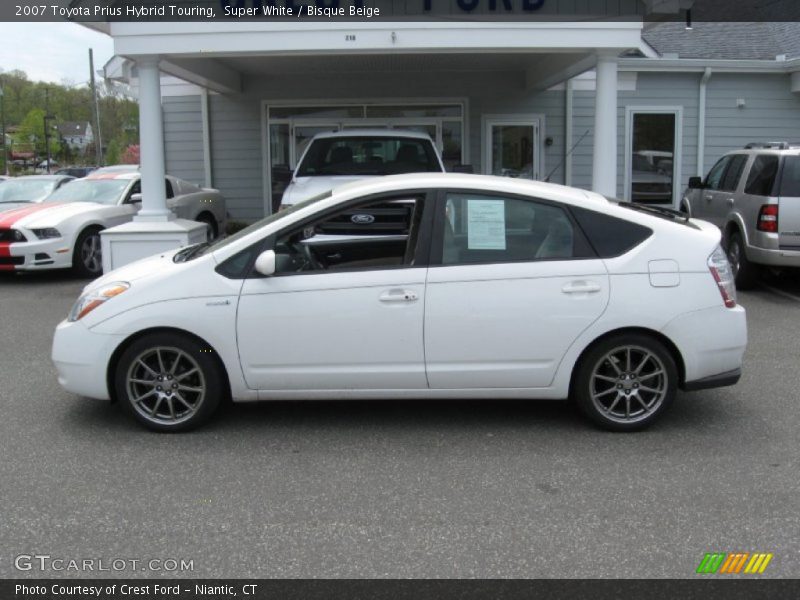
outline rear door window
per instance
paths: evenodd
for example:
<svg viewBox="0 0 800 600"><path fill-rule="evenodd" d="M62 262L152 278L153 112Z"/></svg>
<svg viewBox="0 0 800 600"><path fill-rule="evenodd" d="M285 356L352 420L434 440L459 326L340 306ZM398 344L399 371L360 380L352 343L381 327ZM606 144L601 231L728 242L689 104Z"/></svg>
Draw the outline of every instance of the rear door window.
<svg viewBox="0 0 800 600"><path fill-rule="evenodd" d="M745 187L745 193L760 196L767 196L772 195L780 158L776 155L770 155L764 154L756 157L753 162Z"/></svg>
<svg viewBox="0 0 800 600"><path fill-rule="evenodd" d="M734 192L738 187L738 183L747 160L747 155L735 155L732 156L719 188L722 191L727 191Z"/></svg>

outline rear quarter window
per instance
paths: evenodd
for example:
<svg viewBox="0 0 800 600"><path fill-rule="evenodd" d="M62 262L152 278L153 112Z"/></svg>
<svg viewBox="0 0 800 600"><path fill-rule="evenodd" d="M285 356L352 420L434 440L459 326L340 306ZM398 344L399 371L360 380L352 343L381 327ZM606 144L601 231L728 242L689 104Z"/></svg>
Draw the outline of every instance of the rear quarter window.
<svg viewBox="0 0 800 600"><path fill-rule="evenodd" d="M776 177L778 171L779 159L777 155L765 155L756 156L749 173L745 188L744 193L759 196L768 196L772 195Z"/></svg>
<svg viewBox="0 0 800 600"><path fill-rule="evenodd" d="M624 254L640 244L652 235L652 230L647 227L595 211L576 207L570 207L574 217L586 235L600 258L612 258Z"/></svg>
<svg viewBox="0 0 800 600"><path fill-rule="evenodd" d="M784 160L781 176L779 195L783 197L800 197L800 156L787 156Z"/></svg>

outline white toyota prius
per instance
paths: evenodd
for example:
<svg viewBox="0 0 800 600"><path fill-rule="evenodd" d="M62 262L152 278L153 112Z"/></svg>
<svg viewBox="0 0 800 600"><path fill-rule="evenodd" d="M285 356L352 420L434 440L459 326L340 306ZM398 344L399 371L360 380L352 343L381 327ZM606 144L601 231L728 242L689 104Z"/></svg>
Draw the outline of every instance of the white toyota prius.
<svg viewBox="0 0 800 600"><path fill-rule="evenodd" d="M61 385L69 392L120 403L147 428L162 431L188 430L208 420L222 400L436 398L573 399L588 417L607 429L632 431L653 423L668 407L678 391L733 385L739 380L746 341L745 310L737 304L731 273L716 226L669 211L615 202L590 192L539 182L461 174L418 174L383 177L347 185L274 214L227 238L158 255L116 270L89 284L55 334L52 355ZM377 235L374 220L367 235L357 235L361 215L392 214L391 234ZM350 235L328 235L342 220L351 224Z"/></svg>

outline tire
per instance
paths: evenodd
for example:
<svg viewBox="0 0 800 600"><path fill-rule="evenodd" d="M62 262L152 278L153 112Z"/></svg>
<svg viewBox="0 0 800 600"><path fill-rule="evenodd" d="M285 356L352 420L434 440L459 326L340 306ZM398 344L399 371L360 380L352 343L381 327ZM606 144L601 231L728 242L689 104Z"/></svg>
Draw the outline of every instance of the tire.
<svg viewBox="0 0 800 600"><path fill-rule="evenodd" d="M759 272L758 266L748 260L741 234L737 231L733 231L729 236L726 251L734 277L735 284L737 288L743 290L752 289L757 283Z"/></svg>
<svg viewBox="0 0 800 600"><path fill-rule="evenodd" d="M603 340L591 348L582 358L573 380L572 395L580 410L597 425L610 431L629 432L641 430L655 422L669 407L674 399L678 384L678 371L672 355L659 340L643 334L622 334Z"/></svg>
<svg viewBox="0 0 800 600"><path fill-rule="evenodd" d="M222 369L212 351L191 337L175 333L154 333L135 340L122 354L114 374L114 384L116 397L141 425L153 431L162 432L188 431L202 425L214 414L226 392L225 380Z"/></svg>
<svg viewBox="0 0 800 600"><path fill-rule="evenodd" d="M216 239L218 235L218 227L215 218L211 214L207 213L202 213L196 219L198 222L206 224L208 228L208 241L212 241Z"/></svg>
<svg viewBox="0 0 800 600"><path fill-rule="evenodd" d="M83 231L78 237L73 251L72 266L73 271L78 277L85 278L95 278L102 275L102 250L100 236L100 229L96 228L90 228Z"/></svg>

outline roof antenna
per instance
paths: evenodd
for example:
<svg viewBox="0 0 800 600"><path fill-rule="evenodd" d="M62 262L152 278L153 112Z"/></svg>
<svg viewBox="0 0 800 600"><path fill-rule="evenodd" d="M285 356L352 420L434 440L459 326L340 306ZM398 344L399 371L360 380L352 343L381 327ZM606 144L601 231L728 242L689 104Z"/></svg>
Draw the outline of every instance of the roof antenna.
<svg viewBox="0 0 800 600"><path fill-rule="evenodd" d="M586 136L590 133L590 129L587 129L584 133L573 145L561 160L547 175L544 180L545 182L549 182L554 173L560 169L567 159L573 152Z"/></svg>

